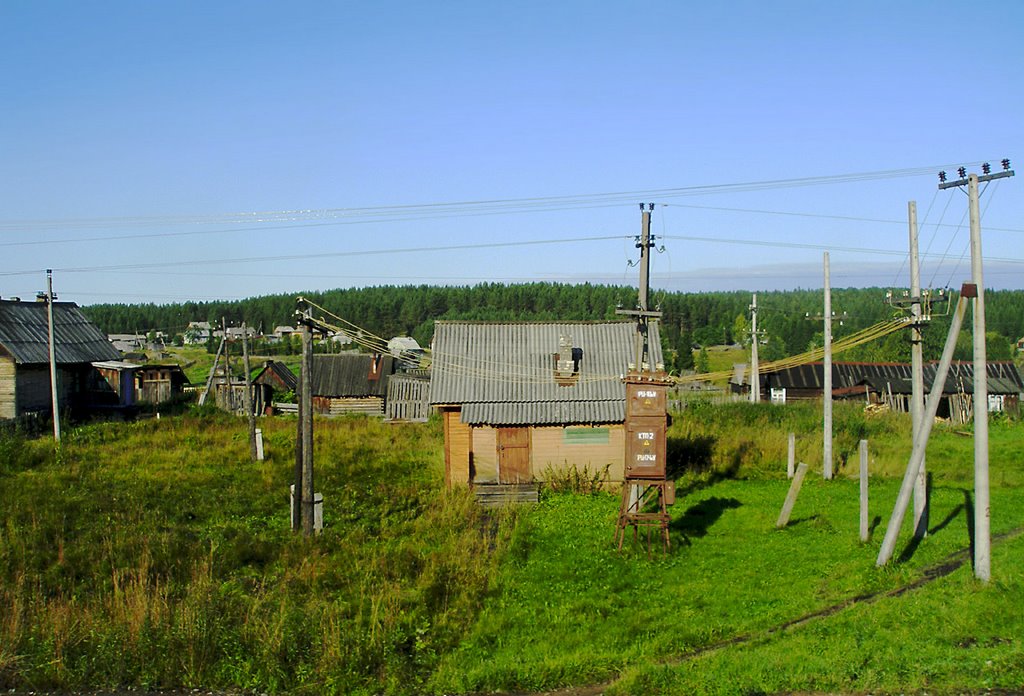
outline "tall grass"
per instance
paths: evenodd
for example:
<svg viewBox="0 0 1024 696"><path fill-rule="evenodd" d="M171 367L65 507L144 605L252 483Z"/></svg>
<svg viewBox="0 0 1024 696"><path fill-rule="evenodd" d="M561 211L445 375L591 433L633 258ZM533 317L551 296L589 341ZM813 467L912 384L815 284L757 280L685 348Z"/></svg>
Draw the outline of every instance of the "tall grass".
<svg viewBox="0 0 1024 696"><path fill-rule="evenodd" d="M6 460L0 490L0 685L36 688L230 686L313 693L408 692L423 683L439 656L451 648L472 622L491 581L493 554L501 552L501 523L484 518L467 493L442 489L439 427L391 426L365 419L316 422L317 488L325 494L325 531L315 541L304 541L289 531L288 494L293 458L293 420L263 423L270 460L260 464L249 463L243 425L231 417L205 415L86 427L69 434L58 458L46 441L5 441L0 447L17 455Z"/></svg>
<svg viewBox="0 0 1024 696"><path fill-rule="evenodd" d="M0 438L0 688L240 688L276 693L444 693L546 689L613 680L619 693L719 693L1008 689L1023 685L1020 601L1024 535L993 546L993 583L986 588L973 581L969 565L912 593L884 596L970 544L972 441L966 428L938 427L927 464L934 475L930 536L918 544L901 535L895 564L875 569L881 523L888 518L909 449L909 420L902 416L870 417L837 403L837 454L850 450L862 436L870 442L872 540L859 542L856 480L807 478L787 529L773 529L785 491L786 433L797 433L798 458L820 467L820 412L812 405L697 405L674 419L668 444L678 495L671 522L672 551L665 557L629 543L621 554L612 547L619 497L602 489L600 472L582 472L535 505L484 514L466 491L444 489L441 424L391 425L365 418L316 421L316 487L325 497L325 530L313 541L289 531L288 491L294 463L294 419L263 422L268 461L250 463L244 422L214 411L141 422L87 426L68 432L63 448L13 435ZM992 528L996 535L1024 526L1024 426L996 419L991 426ZM793 619L867 594L884 594L802 627L777 630ZM706 654L680 661L687 653L718 645Z"/></svg>

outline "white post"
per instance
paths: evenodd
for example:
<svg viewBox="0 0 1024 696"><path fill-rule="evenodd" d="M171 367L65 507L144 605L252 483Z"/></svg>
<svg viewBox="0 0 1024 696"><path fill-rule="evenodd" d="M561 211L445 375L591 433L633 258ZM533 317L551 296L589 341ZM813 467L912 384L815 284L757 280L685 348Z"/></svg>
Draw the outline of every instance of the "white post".
<svg viewBox="0 0 1024 696"><path fill-rule="evenodd" d="M792 479L794 475L795 459L795 433L789 433L788 438L787 478Z"/></svg>
<svg viewBox="0 0 1024 696"><path fill-rule="evenodd" d="M833 477L832 438L833 430L832 405L832 334L831 330L832 318L830 276L829 252L824 252L824 344L823 387L823 408L824 412L823 437L824 442L823 453L823 478L830 481Z"/></svg>
<svg viewBox="0 0 1024 696"><path fill-rule="evenodd" d="M808 468L807 464L801 462L797 468L779 517L776 523L776 528L783 528L788 524L791 513L794 506L804 478Z"/></svg>
<svg viewBox="0 0 1024 696"><path fill-rule="evenodd" d="M968 176L972 281L976 288L976 296L973 302L974 437L975 519L974 525L975 539L975 576L984 582L990 581L990 501L989 478L987 364L985 337L986 328L979 204L978 179L976 173Z"/></svg>
<svg viewBox="0 0 1024 696"><path fill-rule="evenodd" d="M868 484L869 480L868 465L868 441L862 439L859 443L860 473L860 541L863 543L867 542L869 537L869 513Z"/></svg>
<svg viewBox="0 0 1024 696"><path fill-rule="evenodd" d="M264 448L263 433L261 428L256 428L255 432L255 436L257 456L257 461L264 461Z"/></svg>

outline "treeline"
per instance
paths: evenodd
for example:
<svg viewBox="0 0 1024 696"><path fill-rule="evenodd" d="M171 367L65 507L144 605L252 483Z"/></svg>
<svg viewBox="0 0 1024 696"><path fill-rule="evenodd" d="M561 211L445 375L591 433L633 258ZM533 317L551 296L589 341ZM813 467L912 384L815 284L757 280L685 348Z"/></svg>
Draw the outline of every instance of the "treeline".
<svg viewBox="0 0 1024 696"><path fill-rule="evenodd" d="M637 291L632 287L583 284L537 283L505 285L490 283L469 286L384 286L302 293L305 297L350 322L383 337L411 335L422 345L429 345L435 321L449 319L502 321L525 320L606 320L616 318L615 309L636 307ZM107 333L162 331L171 336L183 332L189 321L209 321L218 325L223 317L230 326L246 322L269 333L275 326L294 324L295 295L270 295L237 301L131 305L105 304L88 306L82 310ZM689 293L654 291L650 303L661 308L663 342L670 360L688 361L688 347L749 342L750 292ZM761 359L769 360L796 354L823 343L822 290L758 292L758 328L764 331ZM832 333L837 339L901 313L885 301L884 288L833 289L832 306L837 317ZM990 359L1007 359L1013 356L1013 343L1024 334L1024 290L988 291L986 308ZM905 331L845 353L844 359L869 360L909 360L910 348ZM925 331L926 358L937 360L950 322L944 304L938 303L932 308L936 315ZM970 353L970 335L964 333L958 353L965 357Z"/></svg>

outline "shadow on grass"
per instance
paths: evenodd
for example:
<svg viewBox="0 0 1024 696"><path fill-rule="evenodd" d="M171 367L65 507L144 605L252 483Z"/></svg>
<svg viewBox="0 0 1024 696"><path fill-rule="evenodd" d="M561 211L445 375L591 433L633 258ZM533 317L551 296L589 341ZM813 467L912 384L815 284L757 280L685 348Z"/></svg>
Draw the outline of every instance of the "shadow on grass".
<svg viewBox="0 0 1024 696"><path fill-rule="evenodd" d="M821 516L819 514L815 514L810 516L794 519L790 521L786 524L787 528L799 525L804 523L811 522L818 520Z"/></svg>
<svg viewBox="0 0 1024 696"><path fill-rule="evenodd" d="M670 534L684 544L689 545L691 537L701 537L706 536L708 530L722 515L726 510L740 507L742 503L734 498L711 497L692 506L685 511L682 516L670 522Z"/></svg>
<svg viewBox="0 0 1024 696"><path fill-rule="evenodd" d="M970 552L973 558L974 538L973 515L973 504L971 494L967 489L958 489L964 494L964 503L958 505L948 512L942 520L927 530L927 535L932 536L943 530L962 514L966 514L966 522L968 531ZM898 562L902 563L911 559L922 542L924 535L917 534L911 539L898 558ZM929 485L929 493L931 488Z"/></svg>

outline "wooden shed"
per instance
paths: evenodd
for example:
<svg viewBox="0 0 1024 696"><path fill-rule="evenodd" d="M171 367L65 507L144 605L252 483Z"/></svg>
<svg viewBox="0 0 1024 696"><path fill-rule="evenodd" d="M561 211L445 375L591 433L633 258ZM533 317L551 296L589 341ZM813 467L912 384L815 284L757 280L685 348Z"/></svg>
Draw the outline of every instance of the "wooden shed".
<svg viewBox="0 0 1024 696"><path fill-rule="evenodd" d="M441 411L444 423L446 478L448 485L530 482L573 469L598 472L607 468L610 481L622 482L625 450L625 387L622 380L635 356L636 328L633 322L562 322L508 323L443 321L435 324L430 402ZM658 324L652 322L649 332L653 363L662 362Z"/></svg>
<svg viewBox="0 0 1024 696"><path fill-rule="evenodd" d="M47 303L0 300L0 418L19 418L27 414L49 412L52 406L49 360L48 317ZM91 363L99 361L119 361L122 355L112 346L103 332L87 319L76 304L68 302L55 302L53 306L55 355L57 370L58 400L61 407L85 411L95 404L95 391L90 389L90 382L97 372Z"/></svg>
<svg viewBox="0 0 1024 696"><path fill-rule="evenodd" d="M322 415L341 415L349 413L359 413L384 416L388 382L395 369L395 362L391 355L346 353L337 355L317 354L313 355L311 376L313 411Z"/></svg>
<svg viewBox="0 0 1024 696"><path fill-rule="evenodd" d="M184 393L185 387L192 384L181 366L176 364L147 364L140 366L135 376L138 401L154 404L161 404L172 400Z"/></svg>

